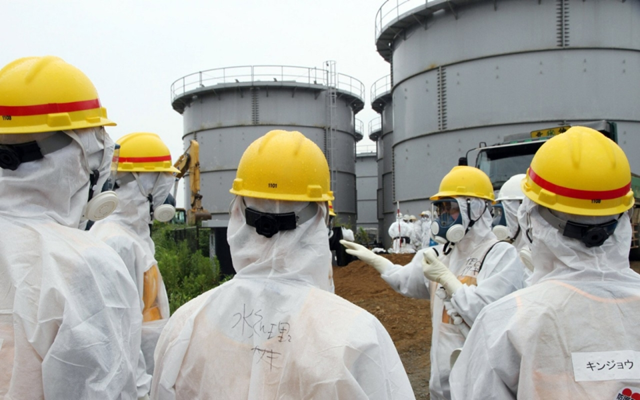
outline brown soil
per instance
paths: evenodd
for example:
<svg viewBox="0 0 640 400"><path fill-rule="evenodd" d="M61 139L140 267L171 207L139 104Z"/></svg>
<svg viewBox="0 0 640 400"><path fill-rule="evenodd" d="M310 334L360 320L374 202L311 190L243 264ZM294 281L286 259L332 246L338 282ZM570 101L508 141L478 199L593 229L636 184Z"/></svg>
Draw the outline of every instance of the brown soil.
<svg viewBox="0 0 640 400"><path fill-rule="evenodd" d="M378 318L388 331L399 353L414 390L416 399L421 400L429 398L428 386L430 365L429 356L431 337L431 316L428 300L407 298L397 293L384 282L376 270L361 261L357 260L352 262L345 267L334 267L334 280L337 294L370 312ZM414 255L408 254L400 255L383 255L395 264L407 265Z"/></svg>
<svg viewBox="0 0 640 400"><path fill-rule="evenodd" d="M417 400L429 399L428 385L430 370L429 356L431 341L431 316L428 300L422 300L407 298L397 293L382 280L376 270L361 261L357 260L352 262L345 267L334 267L334 280L337 294L370 312L378 318L388 331L398 351L410 380ZM383 255L395 264L406 265L411 261L413 255ZM640 274L640 262L632 262L631 267Z"/></svg>

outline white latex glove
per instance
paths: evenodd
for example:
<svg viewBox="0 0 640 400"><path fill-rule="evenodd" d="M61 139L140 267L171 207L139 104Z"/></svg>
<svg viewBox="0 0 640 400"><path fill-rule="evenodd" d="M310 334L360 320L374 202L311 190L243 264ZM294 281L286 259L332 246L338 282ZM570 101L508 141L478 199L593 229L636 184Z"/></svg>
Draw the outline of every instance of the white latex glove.
<svg viewBox="0 0 640 400"><path fill-rule="evenodd" d="M448 295L452 296L456 291L462 287L462 283L457 278L438 258L438 254L436 250L432 248L430 248L423 253L422 267L424 275L428 280L440 283L445 289Z"/></svg>
<svg viewBox="0 0 640 400"><path fill-rule="evenodd" d="M149 396L148 394L142 397L139 397L138 400L149 400Z"/></svg>
<svg viewBox="0 0 640 400"><path fill-rule="evenodd" d="M340 240L340 243L346 248L346 252L351 255L356 257L362 261L370 265L376 269L380 274L384 274L387 269L393 265L393 263L385 258L375 254L375 253L363 246L362 245L344 240Z"/></svg>

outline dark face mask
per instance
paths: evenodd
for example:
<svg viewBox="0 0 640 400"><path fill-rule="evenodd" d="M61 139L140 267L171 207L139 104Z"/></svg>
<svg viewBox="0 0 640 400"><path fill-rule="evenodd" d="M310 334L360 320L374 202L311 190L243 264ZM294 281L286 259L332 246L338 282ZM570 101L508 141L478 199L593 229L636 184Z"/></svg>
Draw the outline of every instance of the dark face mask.
<svg viewBox="0 0 640 400"><path fill-rule="evenodd" d="M539 207L539 212L542 217L546 221L553 227L562 232L563 236L575 239L581 241L587 248L598 247L602 245L609 237L613 235L617 226L619 217L611 221L600 224L595 224L591 225L578 223L568 220L566 221L556 216L546 207Z"/></svg>

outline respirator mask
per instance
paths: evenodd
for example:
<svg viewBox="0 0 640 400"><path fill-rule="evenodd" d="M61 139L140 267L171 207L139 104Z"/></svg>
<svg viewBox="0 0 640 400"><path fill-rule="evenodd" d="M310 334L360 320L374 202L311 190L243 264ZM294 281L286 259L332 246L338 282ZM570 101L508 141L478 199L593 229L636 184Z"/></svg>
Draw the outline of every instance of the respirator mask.
<svg viewBox="0 0 640 400"><path fill-rule="evenodd" d="M96 169L91 171L90 178L90 184L88 202L84 209L83 218L92 221L98 221L103 219L110 215L117 208L118 200L115 190L114 192L118 166L120 146L119 144L114 144L114 149L108 176L102 187L101 191L96 195L94 194L100 178L100 171ZM105 155L108 153L105 149Z"/></svg>
<svg viewBox="0 0 640 400"><path fill-rule="evenodd" d="M601 224L583 224L563 219L555 215L550 209L542 206L538 208L540 216L550 225L562 232L563 236L575 239L580 241L588 248L601 246L609 237L613 235L618 223L618 218L612 220Z"/></svg>
<svg viewBox="0 0 640 400"><path fill-rule="evenodd" d="M442 244L446 244L447 242L456 243L462 240L466 232L463 223L459 205L455 198L436 200L432 204L432 213L433 221L431 224L431 232L435 241Z"/></svg>

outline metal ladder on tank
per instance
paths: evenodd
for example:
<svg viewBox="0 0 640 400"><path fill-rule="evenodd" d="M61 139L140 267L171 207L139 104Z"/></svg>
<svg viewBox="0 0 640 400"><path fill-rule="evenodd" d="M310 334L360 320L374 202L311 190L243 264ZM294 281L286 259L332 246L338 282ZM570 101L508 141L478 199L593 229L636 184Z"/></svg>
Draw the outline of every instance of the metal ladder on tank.
<svg viewBox="0 0 640 400"><path fill-rule="evenodd" d="M327 94L326 98L327 124L325 130L325 153L329 165L330 173L330 183L332 192L336 190L337 176L337 151L336 147L337 115L337 84L336 61L326 61L327 73Z"/></svg>

